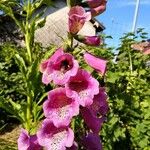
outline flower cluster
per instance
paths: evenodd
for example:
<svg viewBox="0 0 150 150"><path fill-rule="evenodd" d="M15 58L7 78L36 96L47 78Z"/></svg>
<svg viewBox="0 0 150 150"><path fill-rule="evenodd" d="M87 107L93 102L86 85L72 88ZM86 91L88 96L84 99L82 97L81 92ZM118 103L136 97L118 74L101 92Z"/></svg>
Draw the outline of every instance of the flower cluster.
<svg viewBox="0 0 150 150"><path fill-rule="evenodd" d="M65 53L63 49L59 48L49 59L41 63L40 69L43 74L42 79L43 83L47 84L52 81L58 87L52 90L48 94L48 99L44 102L43 106L44 114L46 118L42 124L42 128L38 131L37 136L39 140L39 144L45 147L49 150L56 149L60 150L65 149L72 146L74 141L74 134L70 127L71 122L73 117L81 114L85 122L89 128L93 132L88 136L98 136L102 124L105 120L105 116L108 110L108 106L106 101L107 97L104 88L100 87L99 82L94 78L93 78L91 74L85 70L79 67L78 63L71 54ZM106 61L102 59L96 57L89 53L85 53L84 56L85 61L92 67L98 71L103 75L106 69ZM97 142L97 146L100 146L100 142ZM85 137L83 141L86 141L87 137Z"/></svg>
<svg viewBox="0 0 150 150"><path fill-rule="evenodd" d="M74 150L78 149L78 146L71 124L74 117L80 115L83 119L86 125L89 129L89 134L83 136L81 143L88 150L101 150L102 148L101 142L99 136L99 132L101 128L102 124L105 120L105 117L108 110L107 97L105 90L94 77L90 73L79 66L78 62L71 53L67 52L64 48L60 47L55 52L50 58L42 62L40 66L40 71L42 74L42 82L47 85L52 82L56 85L54 89L48 92L48 96L46 100L43 105L43 109L45 118L40 129L38 131L36 135L30 135L23 129L18 140L18 150L41 150L43 147L47 150L63 150L67 149ZM97 0L97 5L92 1L87 1L91 9L90 12L86 12L84 8L80 6L75 6L70 9L69 16L69 32L75 39L79 39L79 36L77 34L81 29L86 21L88 21L94 13L91 11L99 5L101 6L101 0L100 2ZM107 61L103 59L97 57L87 52L85 52L83 57L86 63L103 75L105 74L106 70L106 65ZM79 42L80 41L88 45L100 45L100 39L95 36L89 37L85 36L85 37L80 38Z"/></svg>
<svg viewBox="0 0 150 150"><path fill-rule="evenodd" d="M85 23L85 22L90 20L91 18L96 16L104 12L106 8L106 5L107 1L105 0L85 0L82 4L81 2L79 7L79 5L73 6L70 10L68 14L69 16L69 22L68 20L69 28L69 33L72 34L73 37L80 42L81 42L87 45L94 46L98 46L102 43L102 39L99 38L101 37L95 36L85 36L77 34L81 29ZM81 6L83 5L84 7ZM87 8L84 8L85 7Z"/></svg>

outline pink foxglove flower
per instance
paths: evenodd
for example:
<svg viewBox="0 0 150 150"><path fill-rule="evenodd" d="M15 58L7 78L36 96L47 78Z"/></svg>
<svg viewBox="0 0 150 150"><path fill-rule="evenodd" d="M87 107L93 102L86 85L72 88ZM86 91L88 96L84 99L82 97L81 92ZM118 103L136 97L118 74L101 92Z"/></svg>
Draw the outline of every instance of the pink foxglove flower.
<svg viewBox="0 0 150 150"><path fill-rule="evenodd" d="M96 57L95 56L91 54L86 52L84 55L84 59L89 66L90 64L90 66L98 71L103 75L105 74L106 70L106 65L107 61L103 59Z"/></svg>
<svg viewBox="0 0 150 150"><path fill-rule="evenodd" d="M104 12L106 9L106 5L107 1L106 0L102 0L101 4L99 6L91 8L90 10L93 17L97 16Z"/></svg>
<svg viewBox="0 0 150 150"><path fill-rule="evenodd" d="M78 70L79 64L78 66L78 62L74 59L72 55L68 53L64 53L62 49L58 49L50 58L42 63L40 68L41 72L43 72L42 82L46 84L53 80L55 84L62 85L66 83L69 79L71 76L75 76Z"/></svg>
<svg viewBox="0 0 150 150"><path fill-rule="evenodd" d="M81 114L85 122L88 127L89 128L94 132L92 133L98 134L104 121L105 121L105 117L98 118L97 116L92 113L92 111L89 111L91 110L85 107L82 107L81 110Z"/></svg>
<svg viewBox="0 0 150 150"><path fill-rule="evenodd" d="M81 42L87 45L94 46L98 46L102 43L102 39L101 41L100 37L96 36L87 36L77 35L73 37L80 42Z"/></svg>
<svg viewBox="0 0 150 150"><path fill-rule="evenodd" d="M66 85L65 84L66 91L66 95L69 97L74 99L78 101L78 103L84 107L87 106L91 105L93 102L94 95L98 94L99 92L99 82L94 78L86 71L81 69L79 69L77 75L73 77L72 76Z"/></svg>
<svg viewBox="0 0 150 150"><path fill-rule="evenodd" d="M91 13L87 12L85 12L84 8L80 6L75 6L71 8L68 14L69 16L69 32L73 34L77 34L81 29L85 23L85 22L90 20L91 18Z"/></svg>
<svg viewBox="0 0 150 150"><path fill-rule="evenodd" d="M107 96L104 88L101 87L99 90L99 94L94 96L93 102L91 106L88 107L93 114L98 115L98 113L101 117L102 116L106 115L109 109L108 103L107 100Z"/></svg>
<svg viewBox="0 0 150 150"><path fill-rule="evenodd" d="M48 93L48 100L45 101L43 105L44 113L45 116L51 120L56 127L63 126L68 126L71 121L72 117L78 115L79 113L79 106L78 102L73 99L66 96L66 92L65 88L58 88L53 90Z"/></svg>
<svg viewBox="0 0 150 150"><path fill-rule="evenodd" d="M81 108L81 113L84 120L87 125L94 133L98 134L100 130L102 125L106 118L104 117L107 113L109 108L108 105L107 101L105 100L107 100L107 96L105 92L104 88L100 88L99 93L99 94L94 96L93 102L89 107L85 108Z"/></svg>
<svg viewBox="0 0 150 150"><path fill-rule="evenodd" d="M99 46L101 43L101 39L97 36L85 36L85 38L83 42L85 44L92 46Z"/></svg>
<svg viewBox="0 0 150 150"><path fill-rule="evenodd" d="M66 147L71 147L73 144L74 138L74 134L72 130L68 127L58 127L60 128L55 127L53 123L48 119L45 119L42 124L42 127L41 128L37 133L38 140L40 144L41 145L47 149L45 150L66 150Z"/></svg>
<svg viewBox="0 0 150 150"><path fill-rule="evenodd" d="M83 144L86 149L87 150L102 150L102 145L100 137L96 134L90 133L85 137L83 139Z"/></svg>
<svg viewBox="0 0 150 150"><path fill-rule="evenodd" d="M22 129L21 133L18 139L18 150L42 150L42 147L38 144L37 137L36 135L31 135L33 136L28 135L28 132L26 130Z"/></svg>
<svg viewBox="0 0 150 150"><path fill-rule="evenodd" d="M40 72L43 73L42 78L42 82L45 84L47 84L51 82L52 80L52 69L51 71L50 66L52 65L52 61L53 62L60 56L64 54L63 49L62 48L58 48L54 54L47 60L43 61L40 65Z"/></svg>

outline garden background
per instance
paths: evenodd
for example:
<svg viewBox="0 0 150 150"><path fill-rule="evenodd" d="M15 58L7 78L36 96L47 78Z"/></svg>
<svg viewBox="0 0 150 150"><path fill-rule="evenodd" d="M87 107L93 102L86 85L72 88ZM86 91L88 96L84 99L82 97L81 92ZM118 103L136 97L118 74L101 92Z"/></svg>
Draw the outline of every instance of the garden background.
<svg viewBox="0 0 150 150"><path fill-rule="evenodd" d="M9 1L3 0L0 3L0 8L4 13L0 14L1 24L0 29L4 32L0 33L3 38L2 38L0 46L0 121L0 150L13 150L17 149L17 141L22 123L29 129L31 123L28 119L23 121L24 115L28 114L29 106L32 98L32 103L29 107L33 107L31 113L34 121L32 122L33 132L41 124L41 120L43 120L42 108L42 104L46 97L49 90L53 88L54 84L51 84L44 86L41 81L42 76L39 70L39 65L44 58L46 59L53 54L57 45L51 44L45 47L40 43L34 40L34 35L36 31L45 26L46 19L43 16L43 11L35 15L34 12L38 9L49 7L53 9L53 6L55 9L55 2L47 1L33 1L28 5L20 5L20 2L13 0ZM109 111L107 115L107 119L103 125L100 134L104 150L150 150L150 71L150 67L149 63L150 59L150 54L144 54L143 50L139 51L132 48L132 45L148 39L148 34L144 31L146 29L138 28L135 33L129 32L122 35L119 40L119 45L112 47L107 41L113 41L114 32L111 36L100 32L100 36L104 38L104 43L97 47L81 45L75 52L76 57L80 60L80 65L90 71L92 70L82 60L80 52L84 49L98 57L104 57L107 61L107 71L104 77L99 75L94 72L93 73L102 86L106 87L108 97ZM11 23L14 30L9 30L9 24L7 22ZM75 130L81 128L82 124L77 124ZM26 41L23 44L19 41ZM113 52L117 50L117 55ZM27 115L27 119L32 117ZM7 26L8 31L4 30ZM26 105L26 97L28 102Z"/></svg>

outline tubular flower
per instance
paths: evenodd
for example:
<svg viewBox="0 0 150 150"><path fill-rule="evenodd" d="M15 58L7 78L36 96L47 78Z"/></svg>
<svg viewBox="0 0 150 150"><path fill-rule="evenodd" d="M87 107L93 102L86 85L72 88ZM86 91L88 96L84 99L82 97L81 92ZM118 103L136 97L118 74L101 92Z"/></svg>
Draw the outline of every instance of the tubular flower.
<svg viewBox="0 0 150 150"><path fill-rule="evenodd" d="M106 71L106 65L107 61L103 59L96 57L95 56L91 54L86 52L84 55L84 58L85 62L93 68L100 72L103 76L104 75Z"/></svg>
<svg viewBox="0 0 150 150"><path fill-rule="evenodd" d="M100 130L102 125L106 118L104 117L108 111L109 107L108 109L108 104L106 100L107 98L107 96L105 92L104 88L100 88L99 90L99 94L94 96L93 102L89 107L85 108L81 108L81 113L84 120L87 125L94 133L98 134Z"/></svg>
<svg viewBox="0 0 150 150"><path fill-rule="evenodd" d="M45 150L66 150L66 147L71 147L73 144L74 138L74 134L72 130L68 127L58 127L60 128L55 127L53 123L48 119L45 119L42 124L42 127L41 128L37 133L38 140L40 144L41 145L47 149Z"/></svg>
<svg viewBox="0 0 150 150"><path fill-rule="evenodd" d="M77 74L76 75L76 76L70 78L70 79L65 86L66 90L66 95L69 97L74 99L78 101L78 103L84 107L87 106L91 105L93 102L94 95L98 94L99 90L99 82L90 75L87 71L80 69L79 69Z"/></svg>
<svg viewBox="0 0 150 150"><path fill-rule="evenodd" d="M65 88L58 88L49 92L48 96L48 100L45 101L43 105L44 113L45 117L49 118L49 120L51 120L56 127L63 126L68 126L71 121L72 117L78 115L79 113L79 106L78 102L73 99L66 96L66 92Z"/></svg>
<svg viewBox="0 0 150 150"><path fill-rule="evenodd" d="M63 50L64 49L61 48L57 49L55 53L47 60L43 61L40 65L40 72L43 73L42 78L42 82L45 84L47 84L51 82L52 80L52 70L50 69L52 64L52 62L54 62L57 58L58 57L64 54Z"/></svg>
<svg viewBox="0 0 150 150"><path fill-rule="evenodd" d="M78 66L78 62L74 59L72 55L68 53L64 53L62 49L58 49L54 54L54 55L47 60L42 63L40 68L41 72L43 72L42 82L46 84L53 80L55 84L62 85L66 83L69 79L71 76L75 76L78 70L79 64Z"/></svg>
<svg viewBox="0 0 150 150"><path fill-rule="evenodd" d="M106 5L107 1L106 0L102 0L101 4L99 6L91 8L90 10L93 17L94 17L101 14L102 13L106 10Z"/></svg>
<svg viewBox="0 0 150 150"><path fill-rule="evenodd" d="M73 34L77 34L81 29L85 23L85 22L90 20L91 18L91 13L85 11L83 7L79 6L75 6L71 8L68 14L69 16L69 32Z"/></svg>
<svg viewBox="0 0 150 150"><path fill-rule="evenodd" d="M84 107L82 108L81 109L81 114L85 122L88 127L89 128L94 132L92 133L98 134L104 121L105 121L105 117L98 118L97 116L93 114L91 110L85 107Z"/></svg>
<svg viewBox="0 0 150 150"><path fill-rule="evenodd" d="M100 37L96 36L87 36L77 35L75 36L74 36L77 41L78 39L78 41L83 43L87 45L94 46L98 46L102 43L102 39L101 41Z"/></svg>
<svg viewBox="0 0 150 150"><path fill-rule="evenodd" d="M18 150L42 150L42 147L38 144L37 137L36 135L29 136L27 131L23 129L22 128L21 133L18 139Z"/></svg>
<svg viewBox="0 0 150 150"><path fill-rule="evenodd" d="M85 36L85 39L83 43L91 46L99 46L101 43L101 39L97 36Z"/></svg>
<svg viewBox="0 0 150 150"><path fill-rule="evenodd" d="M87 150L102 150L102 145L100 137L96 134L90 133L85 137L83 139L83 144L86 149Z"/></svg>
<svg viewBox="0 0 150 150"><path fill-rule="evenodd" d="M94 96L93 102L91 106L89 106L89 108L92 112L93 114L102 116L106 115L109 109L109 107L107 101L107 96L104 88L101 87L99 90L99 94Z"/></svg>

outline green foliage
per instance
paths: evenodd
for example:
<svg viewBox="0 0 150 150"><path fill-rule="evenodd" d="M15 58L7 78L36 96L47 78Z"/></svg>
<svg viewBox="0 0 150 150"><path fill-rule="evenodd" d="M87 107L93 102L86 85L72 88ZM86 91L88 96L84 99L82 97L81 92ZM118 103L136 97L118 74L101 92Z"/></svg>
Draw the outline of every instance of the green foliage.
<svg viewBox="0 0 150 150"><path fill-rule="evenodd" d="M32 1L28 0L21 3L15 0L7 1L9 0L4 0L0 2L0 8L4 13L12 18L18 26L22 32L24 36L25 42L25 48L18 48L14 46L6 45L2 45L1 54L1 60L0 64L1 68L1 76L2 82L0 85L3 89L0 94L1 101L0 102L0 108L2 108L18 119L29 132L35 132L37 125L39 121L43 116L41 112L42 110L42 101L46 96L44 87L41 81L41 75L39 71L39 65L43 57L47 56L49 54L48 49L44 51L40 44L35 43L34 40L35 31L39 28L43 27L45 23L46 18L41 19L44 12L43 10L41 13L36 13L37 9L43 4L47 4L49 5L53 3L50 1L42 0L38 0ZM18 13L20 17L16 17L16 13ZM13 11L17 7L17 12ZM51 55L53 51L51 48ZM13 84L10 86L11 82ZM13 92L13 94L9 94Z"/></svg>
<svg viewBox="0 0 150 150"><path fill-rule="evenodd" d="M146 62L150 59L149 55L145 55L131 48L131 44L135 43L137 40L141 40L140 38L144 39L146 34L142 31L144 30L139 30L137 34L129 33L124 35L121 39L121 43L118 49L119 52L117 56L116 62L109 62L108 67L106 78L106 86L108 91L110 110L107 121L104 125L102 129L102 133L101 134L105 150L121 150L119 149L126 150L137 150L150 149L150 135L149 137L150 129L150 89L149 91L150 83L150 68L146 66Z"/></svg>
<svg viewBox="0 0 150 150"><path fill-rule="evenodd" d="M0 96L0 108L4 110L10 114L8 115L14 118L15 118L21 122L24 126L26 126L27 120L27 109L28 105L26 102L26 98L29 97L31 98L32 102L30 106L32 111L31 114L30 118L33 130L35 130L37 126L37 122L41 120L43 116L42 111L42 103L43 99L47 96L47 93L45 93L45 89L42 83L41 82L41 75L39 71L39 63L40 65L42 59L45 59L49 57L53 53L55 48L51 47L48 47L50 48L44 50L39 44L35 44L34 51L33 59L33 63L29 66L24 56L25 48L16 47L16 46L10 43L6 43L0 46L0 89L1 87ZM5 123L6 118L1 118L0 127L2 130L5 126L6 121Z"/></svg>

